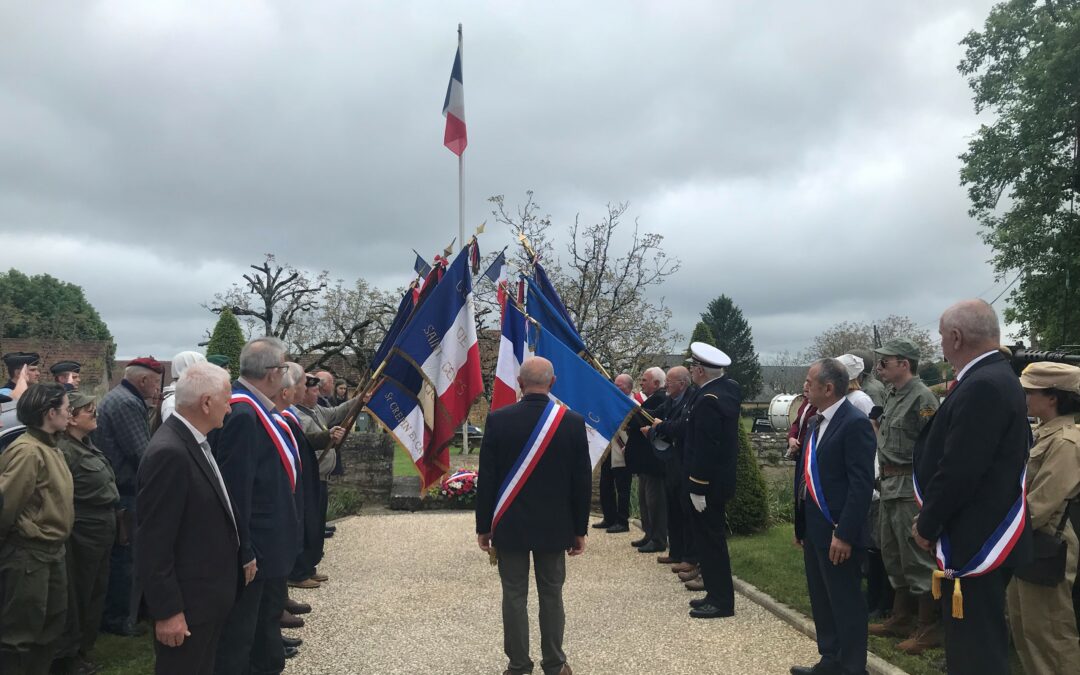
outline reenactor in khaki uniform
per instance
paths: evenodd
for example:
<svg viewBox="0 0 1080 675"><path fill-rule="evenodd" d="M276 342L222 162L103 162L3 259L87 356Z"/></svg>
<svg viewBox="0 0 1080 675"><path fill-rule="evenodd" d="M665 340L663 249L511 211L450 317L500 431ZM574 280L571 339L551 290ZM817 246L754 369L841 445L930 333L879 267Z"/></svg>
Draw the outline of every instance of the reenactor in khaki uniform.
<svg viewBox="0 0 1080 675"><path fill-rule="evenodd" d="M1007 589L1007 605L1012 635L1025 673L1035 675L1075 672L1080 666L1080 645L1073 605L1072 588L1077 572L1078 539L1066 519L1066 504L1080 493L1080 432L1074 422L1074 415L1080 411L1080 368L1059 363L1039 362L1026 367L1019 381L1027 393L1028 413L1042 421L1034 431L1035 443L1030 452L1026 476L1028 512L1033 530L1055 536L1067 543L1065 578L1054 586L1034 584L1014 576Z"/></svg>
<svg viewBox="0 0 1080 675"><path fill-rule="evenodd" d="M911 535L911 527L918 510L914 497L912 460L915 442L938 408L938 400L917 375L919 351L913 342L905 338L894 338L875 350L879 357L878 368L883 380L890 384L879 423L878 438L878 459L880 466L880 545L883 564L895 591L893 611L889 619L869 626L870 635L908 638L897 646L907 653L916 654L941 644L942 637L937 603L931 596L931 580L935 565L929 553L918 547Z"/></svg>
<svg viewBox="0 0 1080 675"><path fill-rule="evenodd" d="M120 498L113 470L104 454L93 445L89 435L96 427L96 406L93 396L72 390L69 397L72 414L67 430L58 437L58 445L72 474L74 489L75 524L67 545L67 565L69 593L67 629L59 655L70 672L80 674L97 670L87 658L96 641L102 616L108 577L110 553L116 537L116 510Z"/></svg>
<svg viewBox="0 0 1080 675"><path fill-rule="evenodd" d="M63 456L56 446L56 435L66 429L69 418L68 396L60 384L32 384L19 399L17 409L19 420L28 428L0 456L0 492L3 496L3 506L0 510L0 578L8 581L0 592L0 671L7 675L47 675L59 640L64 630L67 611L67 578L65 566L65 544L72 530L74 518L72 477Z"/></svg>

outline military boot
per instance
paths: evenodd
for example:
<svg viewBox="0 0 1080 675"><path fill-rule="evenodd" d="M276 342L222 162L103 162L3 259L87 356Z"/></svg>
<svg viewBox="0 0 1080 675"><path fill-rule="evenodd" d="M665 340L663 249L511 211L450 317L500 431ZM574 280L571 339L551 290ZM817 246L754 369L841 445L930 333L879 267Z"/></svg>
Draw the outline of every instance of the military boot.
<svg viewBox="0 0 1080 675"><path fill-rule="evenodd" d="M896 648L908 654L917 655L929 649L943 646L943 632L939 614L940 605L929 592L918 597L918 623L915 633L910 638L899 643Z"/></svg>
<svg viewBox="0 0 1080 675"><path fill-rule="evenodd" d="M907 588L901 588L895 590L893 610L890 617L883 622L872 624L868 627L869 635L906 638L911 636L916 627L915 607L916 599L909 593Z"/></svg>

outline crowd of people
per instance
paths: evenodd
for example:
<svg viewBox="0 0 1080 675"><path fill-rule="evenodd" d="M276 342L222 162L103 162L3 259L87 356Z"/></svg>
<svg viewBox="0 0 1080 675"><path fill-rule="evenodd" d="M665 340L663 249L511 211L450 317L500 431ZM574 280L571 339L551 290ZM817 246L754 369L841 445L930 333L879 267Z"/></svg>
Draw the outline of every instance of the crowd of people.
<svg viewBox="0 0 1080 675"><path fill-rule="evenodd" d="M326 371L306 372L299 364L287 361L285 344L273 337L250 340L239 356L239 379L230 382L227 357L183 351L171 360L172 382L163 387L164 365L148 356L127 362L121 382L99 399L80 389L80 364L69 360L52 365L47 382L37 353L17 352L2 356L10 378L0 392L6 411L0 419L8 429L0 459L0 673L84 675L98 671L89 658L100 631L137 639L152 626L156 673L194 674L281 673L286 659L297 654L302 641L281 630L300 627L311 605L288 598L288 588L318 589L329 578L316 570L335 527L326 523L329 474L342 471L336 447L344 438L351 405L342 382Z"/></svg>

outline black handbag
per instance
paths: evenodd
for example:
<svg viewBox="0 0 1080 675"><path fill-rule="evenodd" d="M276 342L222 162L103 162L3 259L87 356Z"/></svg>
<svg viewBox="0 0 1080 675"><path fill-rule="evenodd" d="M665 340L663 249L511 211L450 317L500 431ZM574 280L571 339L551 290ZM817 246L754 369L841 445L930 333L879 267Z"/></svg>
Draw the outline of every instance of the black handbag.
<svg viewBox="0 0 1080 675"><path fill-rule="evenodd" d="M1070 508L1067 502L1065 511L1053 535L1040 531L1033 532L1033 559L1028 563L1018 567L1013 571L1016 577L1029 583L1050 587L1056 586L1066 579L1067 542L1062 538L1063 530L1069 518Z"/></svg>

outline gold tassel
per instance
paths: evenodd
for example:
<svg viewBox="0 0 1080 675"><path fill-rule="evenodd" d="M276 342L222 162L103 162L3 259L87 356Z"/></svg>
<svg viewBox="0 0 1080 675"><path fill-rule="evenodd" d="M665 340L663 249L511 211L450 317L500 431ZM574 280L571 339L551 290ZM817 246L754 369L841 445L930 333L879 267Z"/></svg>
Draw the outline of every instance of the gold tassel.
<svg viewBox="0 0 1080 675"><path fill-rule="evenodd" d="M941 579L945 578L944 572L940 570L934 570L932 576L932 595L935 600L940 600L942 594L941 591Z"/></svg>
<svg viewBox="0 0 1080 675"><path fill-rule="evenodd" d="M494 546L489 547L489 564L493 566L498 565L498 557L497 552Z"/></svg>
<svg viewBox="0 0 1080 675"><path fill-rule="evenodd" d="M963 597L961 589L961 582L959 577L953 579L954 584L952 598L952 617L956 619L964 619L963 604Z"/></svg>

